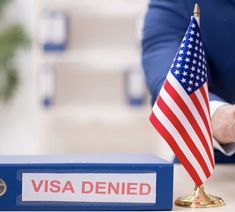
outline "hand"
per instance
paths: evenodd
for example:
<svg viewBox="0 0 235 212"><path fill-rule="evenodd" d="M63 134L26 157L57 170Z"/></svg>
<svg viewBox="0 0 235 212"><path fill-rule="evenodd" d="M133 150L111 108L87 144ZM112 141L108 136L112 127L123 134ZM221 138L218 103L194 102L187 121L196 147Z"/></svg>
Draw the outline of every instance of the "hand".
<svg viewBox="0 0 235 212"><path fill-rule="evenodd" d="M212 118L211 124L212 126L212 131L213 135L221 144L225 144L233 142L235 142L235 105L232 105L229 104L222 106L217 109Z"/></svg>

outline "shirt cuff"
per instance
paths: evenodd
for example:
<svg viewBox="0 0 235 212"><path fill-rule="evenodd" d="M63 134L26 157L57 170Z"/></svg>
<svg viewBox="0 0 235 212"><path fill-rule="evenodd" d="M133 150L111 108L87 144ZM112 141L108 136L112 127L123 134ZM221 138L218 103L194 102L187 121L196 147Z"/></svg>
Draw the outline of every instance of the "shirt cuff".
<svg viewBox="0 0 235 212"><path fill-rule="evenodd" d="M222 144L224 145L220 144L213 136L213 140L214 148L220 151L224 154L228 156L230 156L234 154L235 152L235 144L234 142L227 144ZM224 105L228 104L228 103L220 101L210 101L210 107L211 117L212 117L218 108Z"/></svg>

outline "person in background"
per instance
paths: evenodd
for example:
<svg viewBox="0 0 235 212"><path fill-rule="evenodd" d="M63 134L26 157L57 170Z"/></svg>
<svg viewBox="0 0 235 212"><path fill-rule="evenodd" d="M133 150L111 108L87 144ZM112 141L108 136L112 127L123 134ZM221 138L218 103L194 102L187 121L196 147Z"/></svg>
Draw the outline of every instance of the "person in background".
<svg viewBox="0 0 235 212"><path fill-rule="evenodd" d="M215 150L215 161L218 163L235 163L235 69L235 1L227 0L222 1L220 0L198 0L197 2L193 0L150 0L149 7L145 19L143 32L142 49L142 62L146 78L146 82L152 97L152 106L156 99L164 81L187 28L190 22L190 19L195 3L199 4L201 12L200 23L202 38L206 53L208 69L209 93L211 116L213 139Z"/></svg>

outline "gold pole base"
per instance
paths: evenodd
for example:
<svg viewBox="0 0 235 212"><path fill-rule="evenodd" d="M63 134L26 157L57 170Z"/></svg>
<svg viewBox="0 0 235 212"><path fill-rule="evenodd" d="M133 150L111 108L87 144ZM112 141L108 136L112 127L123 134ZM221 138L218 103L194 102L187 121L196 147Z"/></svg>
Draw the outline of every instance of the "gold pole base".
<svg viewBox="0 0 235 212"><path fill-rule="evenodd" d="M184 197L179 197L181 198L176 199L175 203L177 206L195 208L208 208L217 207L225 205L224 201L221 198L213 196L209 194L205 191L203 186L196 186L193 192L188 195Z"/></svg>

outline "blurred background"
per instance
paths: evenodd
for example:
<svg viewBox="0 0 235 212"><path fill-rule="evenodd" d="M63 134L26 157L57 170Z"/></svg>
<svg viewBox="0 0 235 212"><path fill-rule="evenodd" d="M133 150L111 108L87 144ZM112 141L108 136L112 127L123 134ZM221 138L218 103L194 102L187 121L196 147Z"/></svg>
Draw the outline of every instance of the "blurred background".
<svg viewBox="0 0 235 212"><path fill-rule="evenodd" d="M145 85L141 62L141 47L140 43L144 16L148 5L148 0L4 0L0 0L0 116L0 154L63 154L133 152L153 153L167 159L172 159L172 152L161 139L149 122L148 118L151 111L150 98Z"/></svg>

